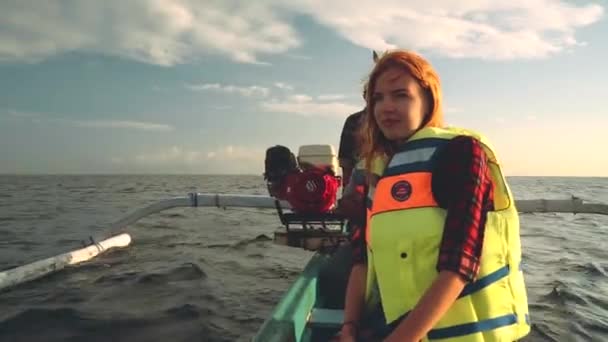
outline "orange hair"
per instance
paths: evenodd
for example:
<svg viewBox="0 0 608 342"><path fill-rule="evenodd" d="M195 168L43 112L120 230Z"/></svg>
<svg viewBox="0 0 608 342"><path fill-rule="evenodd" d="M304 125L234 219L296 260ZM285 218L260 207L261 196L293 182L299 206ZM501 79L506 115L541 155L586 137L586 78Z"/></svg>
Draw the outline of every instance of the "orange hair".
<svg viewBox="0 0 608 342"><path fill-rule="evenodd" d="M371 168L372 162L375 157L384 155L391 156L394 152L394 148L392 143L387 139L384 136L376 122L373 111L375 106L373 95L378 77L389 68L394 67L400 68L405 70L417 80L428 102L429 113L425 113L425 117L420 128L427 127L443 127L442 99L440 79L437 73L429 62L419 55L413 52L405 50L395 50L383 54L376 63L369 76L367 83L367 90L366 98L367 106L365 118L359 134L360 134L362 143L361 150L362 157L366 160L366 168L371 174Z"/></svg>

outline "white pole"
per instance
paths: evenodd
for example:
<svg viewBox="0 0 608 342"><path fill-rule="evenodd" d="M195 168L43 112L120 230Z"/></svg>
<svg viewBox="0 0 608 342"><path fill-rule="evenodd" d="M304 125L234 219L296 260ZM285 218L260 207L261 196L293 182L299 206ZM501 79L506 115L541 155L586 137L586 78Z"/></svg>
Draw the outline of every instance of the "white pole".
<svg viewBox="0 0 608 342"><path fill-rule="evenodd" d="M5 271L0 272L0 290L42 277L50 273L58 271L69 265L74 265L91 259L111 248L119 248L128 246L131 242L131 238L129 234L124 233L93 244L87 247L44 259Z"/></svg>
<svg viewBox="0 0 608 342"><path fill-rule="evenodd" d="M589 203L577 198L563 200L557 199L550 200L546 199L516 200L515 205L519 212L528 213L546 213L550 212L557 213L571 213L575 214L580 213L608 215L608 204L598 203Z"/></svg>

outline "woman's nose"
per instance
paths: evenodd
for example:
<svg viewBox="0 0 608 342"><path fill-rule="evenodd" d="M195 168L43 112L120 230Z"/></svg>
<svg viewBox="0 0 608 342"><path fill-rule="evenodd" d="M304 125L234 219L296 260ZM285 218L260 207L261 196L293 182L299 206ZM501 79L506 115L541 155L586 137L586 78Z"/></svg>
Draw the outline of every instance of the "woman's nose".
<svg viewBox="0 0 608 342"><path fill-rule="evenodd" d="M390 97L385 97L387 98L383 99L381 106L382 111L387 112L393 112L395 109L396 108L394 99L393 99Z"/></svg>

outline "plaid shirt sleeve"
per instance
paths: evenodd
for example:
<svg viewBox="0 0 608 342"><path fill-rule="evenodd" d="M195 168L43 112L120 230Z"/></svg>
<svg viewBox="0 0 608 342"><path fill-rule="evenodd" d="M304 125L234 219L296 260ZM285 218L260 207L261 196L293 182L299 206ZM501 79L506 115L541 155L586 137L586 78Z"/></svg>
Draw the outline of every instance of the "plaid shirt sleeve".
<svg viewBox="0 0 608 342"><path fill-rule="evenodd" d="M349 223L351 229L350 240L352 251L352 259L354 264L365 263L367 262L367 255L366 240L365 236L366 232L366 210L365 200L367 193L368 187L364 185L363 190L360 194L363 199L361 208L360 209L361 219L357 220L351 220Z"/></svg>
<svg viewBox="0 0 608 342"><path fill-rule="evenodd" d="M488 210L493 210L493 186L487 161L487 157L480 143L476 140L469 137L461 136L451 140L439 160L433 179L433 191L439 205L447 210L447 214L437 267L437 271L446 270L453 271L469 282L475 279L479 270L481 253L483 245L486 218Z"/></svg>
<svg viewBox="0 0 608 342"><path fill-rule="evenodd" d="M352 258L353 264L357 264L364 263L367 261L365 236L365 227L363 226L353 224L351 237L350 239L352 251Z"/></svg>

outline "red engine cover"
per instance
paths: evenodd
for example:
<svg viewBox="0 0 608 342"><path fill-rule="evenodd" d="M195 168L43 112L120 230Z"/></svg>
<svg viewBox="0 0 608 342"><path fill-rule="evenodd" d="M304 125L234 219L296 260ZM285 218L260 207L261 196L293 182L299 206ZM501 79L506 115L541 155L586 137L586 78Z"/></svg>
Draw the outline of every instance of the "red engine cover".
<svg viewBox="0 0 608 342"><path fill-rule="evenodd" d="M340 185L340 179L327 171L317 168L312 168L301 172L289 175L286 180L286 199L290 204L294 212L301 213L325 213L330 211L336 202L337 192Z"/></svg>

